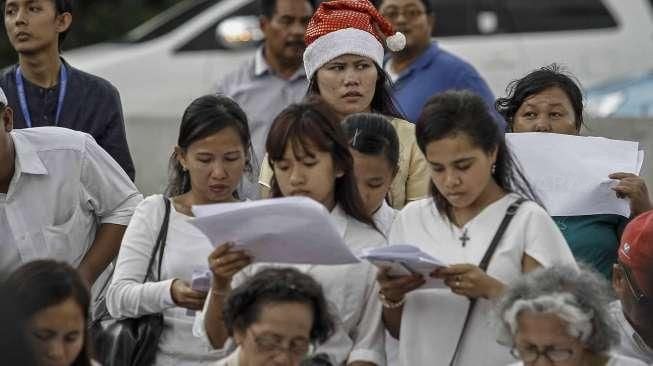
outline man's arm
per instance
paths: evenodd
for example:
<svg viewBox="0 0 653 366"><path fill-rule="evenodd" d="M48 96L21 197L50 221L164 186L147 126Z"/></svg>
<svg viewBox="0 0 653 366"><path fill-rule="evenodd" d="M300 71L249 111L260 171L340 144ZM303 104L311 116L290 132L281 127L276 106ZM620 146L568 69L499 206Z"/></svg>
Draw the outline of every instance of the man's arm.
<svg viewBox="0 0 653 366"><path fill-rule="evenodd" d="M102 224L97 231L95 239L84 257L78 269L80 273L91 287L98 277L115 257L118 253L122 239L127 226L112 224Z"/></svg>

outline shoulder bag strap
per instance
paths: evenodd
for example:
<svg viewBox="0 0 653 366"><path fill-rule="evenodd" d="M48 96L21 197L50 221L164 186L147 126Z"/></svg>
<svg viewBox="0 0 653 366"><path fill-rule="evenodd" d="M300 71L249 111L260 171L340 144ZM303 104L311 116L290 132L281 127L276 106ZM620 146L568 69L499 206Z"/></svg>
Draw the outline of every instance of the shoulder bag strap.
<svg viewBox="0 0 653 366"><path fill-rule="evenodd" d="M517 212L521 204L527 200L523 198L519 198L508 207L507 211L494 236L491 243L479 265L479 268L485 272L498 245L510 222ZM453 366L458 358L466 331L472 314L477 302L476 298L470 300L470 302L461 333L457 342L455 350L449 365Z"/></svg>
<svg viewBox="0 0 653 366"><path fill-rule="evenodd" d="M163 196L164 203L165 207L165 212L161 227L154 247L152 251L146 272L143 282L144 284L147 280L152 274L153 265L156 258L156 253L159 252L158 261L158 273L157 280L160 280L161 276L161 265L167 236L171 205L170 201L167 197Z"/></svg>

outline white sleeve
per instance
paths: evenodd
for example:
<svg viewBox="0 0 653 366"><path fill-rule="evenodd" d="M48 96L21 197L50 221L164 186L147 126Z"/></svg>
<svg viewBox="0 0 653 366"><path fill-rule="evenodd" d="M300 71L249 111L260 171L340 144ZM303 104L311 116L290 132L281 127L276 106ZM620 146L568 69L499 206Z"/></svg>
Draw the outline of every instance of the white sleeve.
<svg viewBox="0 0 653 366"><path fill-rule="evenodd" d="M133 318L148 314L158 313L175 306L170 291L173 279L157 282L143 282L152 251L163 219L164 205L161 194L149 197L138 206L123 238L112 280L106 295L106 305L111 316L115 318Z"/></svg>
<svg viewBox="0 0 653 366"><path fill-rule="evenodd" d="M549 267L553 265L570 265L578 267L572 253L564 237L555 223L545 210L533 202L525 202L523 205L527 215L524 227L526 231L525 236L525 253L537 261L544 267Z"/></svg>
<svg viewBox="0 0 653 366"><path fill-rule="evenodd" d="M379 289L376 280L377 269L372 264L364 263L368 268L365 280L365 294L363 308L360 321L359 321L353 347L348 359L348 363L356 361L365 361L374 363L379 366L385 366L386 362L385 347L385 330L382 321L382 306L377 296Z"/></svg>
<svg viewBox="0 0 653 366"><path fill-rule="evenodd" d="M84 201L89 205L89 209L98 216L101 224L114 224L127 226L137 205L144 199L125 172L111 156L88 135L86 139L81 171L81 181L84 192Z"/></svg>

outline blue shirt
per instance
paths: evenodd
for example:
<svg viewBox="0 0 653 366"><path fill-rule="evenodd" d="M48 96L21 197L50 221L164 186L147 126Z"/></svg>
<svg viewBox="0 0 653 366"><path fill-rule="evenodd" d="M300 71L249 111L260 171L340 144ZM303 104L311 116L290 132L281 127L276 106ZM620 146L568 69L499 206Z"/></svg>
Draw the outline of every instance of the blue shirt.
<svg viewBox="0 0 653 366"><path fill-rule="evenodd" d="M469 90L481 96L486 102L495 120L503 132L506 125L505 121L495 110L494 106L495 98L487 84L474 67L460 58L442 49L435 42L406 69L400 74L394 84L394 98L409 121L416 122L427 100L433 95L450 90Z"/></svg>

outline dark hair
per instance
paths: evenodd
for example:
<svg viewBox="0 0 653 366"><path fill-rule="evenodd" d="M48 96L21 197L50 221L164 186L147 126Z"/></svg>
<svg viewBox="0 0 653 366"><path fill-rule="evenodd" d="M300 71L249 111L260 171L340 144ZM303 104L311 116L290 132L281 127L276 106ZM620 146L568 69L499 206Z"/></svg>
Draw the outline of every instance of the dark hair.
<svg viewBox="0 0 653 366"><path fill-rule="evenodd" d="M581 88L578 81L574 77L563 70L559 65L555 63L531 72L522 78L512 81L506 89L507 97L503 98L498 98L495 104L496 110L504 117L507 122L509 127L512 129L514 121L514 116L526 99L547 89L554 87L558 87L566 94L570 101L576 117L576 127L579 131L584 124L583 117L583 96Z"/></svg>
<svg viewBox="0 0 653 366"><path fill-rule="evenodd" d="M74 299L83 315L86 324L89 319L90 295L86 285L76 270L68 264L51 260L37 260L23 265L10 275L6 282L7 288L14 298L21 319L26 325L30 318L40 311L59 304L69 299ZM91 366L91 353L90 338L87 331L87 323L84 327L84 343L78 356L71 366Z"/></svg>
<svg viewBox="0 0 653 366"><path fill-rule="evenodd" d="M393 87L390 79L386 72L378 65L374 63L377 70L377 78L375 92L371 104L371 110L389 117L393 117L403 119L405 118L397 106L392 95L392 91ZM310 81L307 93L307 95L320 95L317 77L318 72L316 71Z"/></svg>
<svg viewBox="0 0 653 366"><path fill-rule="evenodd" d="M302 303L310 306L313 311L313 324L310 334L310 341L322 343L334 333L335 323L329 310L328 305L320 284L310 276L292 268L267 268L262 270L232 291L226 301L223 311L224 324L232 337L235 329L243 331L257 321L264 306L277 303Z"/></svg>
<svg viewBox="0 0 653 366"><path fill-rule="evenodd" d="M234 128L240 137L247 157L247 169L251 171L250 159L255 159L252 152L250 132L246 115L237 103L225 95L205 95L194 100L186 109L182 117L177 144L184 151L195 142L219 132L228 127ZM169 183L165 193L170 197L187 193L191 188L190 175L183 168L177 159L177 155L174 151L169 160Z"/></svg>
<svg viewBox="0 0 653 366"><path fill-rule="evenodd" d="M399 139L396 130L390 123L387 118L380 114L364 113L358 113L348 116L343 120L342 125L351 147L361 153L369 155L383 155L389 165L397 172L399 161Z"/></svg>
<svg viewBox="0 0 653 366"><path fill-rule="evenodd" d="M25 330L25 324L19 315L19 308L12 293L7 290L4 285L0 285L0 324L2 324L2 329L0 329L0 365L6 365L37 366L32 346L27 337Z"/></svg>
<svg viewBox="0 0 653 366"><path fill-rule="evenodd" d="M425 9L425 13L428 14L432 14L433 12L433 7L432 0L420 0L422 3ZM384 0L373 0L374 5L377 9L381 7L383 3Z"/></svg>
<svg viewBox="0 0 653 366"><path fill-rule="evenodd" d="M492 177L501 188L508 192L514 192L539 203L539 200L521 170L512 158L510 151L500 130L482 98L469 91L450 91L431 97L426 103L416 125L416 137L418 145L423 154L426 155L426 147L431 142L462 134L469 138L473 146L477 147L487 153L497 150L496 169ZM451 206L445 196L440 193L431 181L431 194L440 213L447 216L452 222Z"/></svg>
<svg viewBox="0 0 653 366"><path fill-rule="evenodd" d="M272 18L276 12L277 0L258 0L259 14L268 18ZM316 0L304 0L307 2L314 8L316 4Z"/></svg>
<svg viewBox="0 0 653 366"><path fill-rule="evenodd" d="M329 152L336 167L343 171L344 175L336 179L335 186L335 200L348 215L375 228L377 228L371 216L365 211L363 202L357 187L353 171L353 159L348 147L347 140L340 124L336 119L335 113L327 103L320 97L314 96L306 99L303 103L292 104L283 110L275 119L267 136L266 147L270 166L274 172L274 162L282 159L287 145L291 144L295 154L299 154L300 148L310 155L309 143L313 143L320 151ZM271 185L272 197L282 197L283 195L276 179L273 174Z"/></svg>

